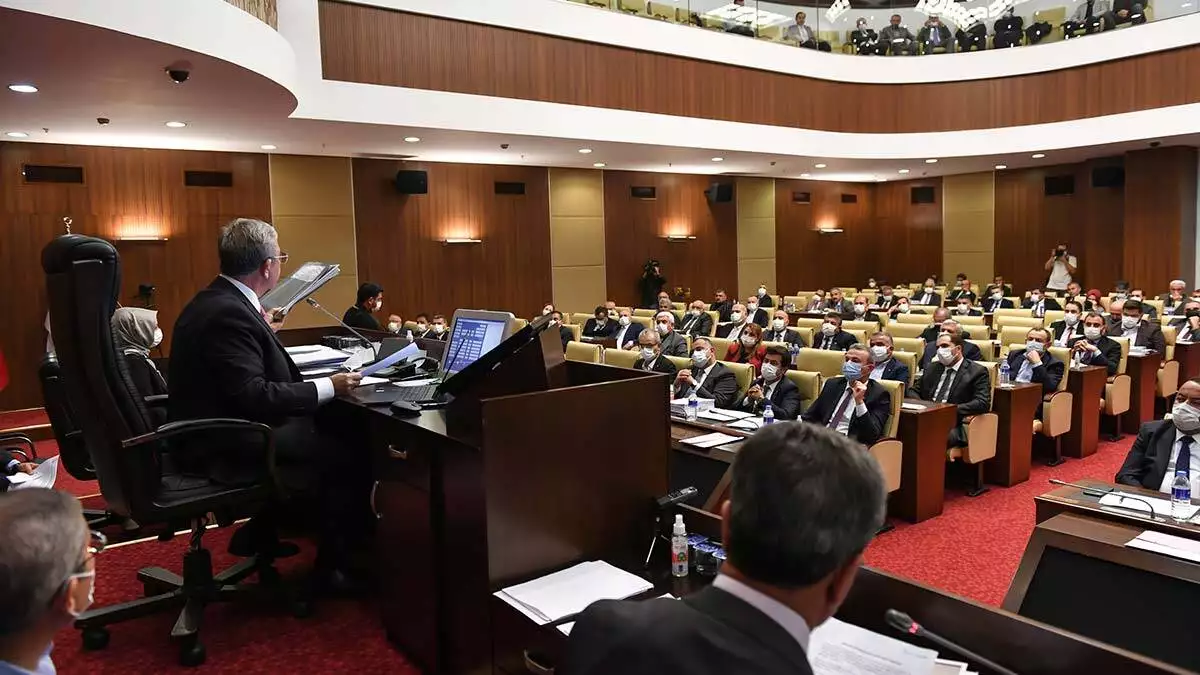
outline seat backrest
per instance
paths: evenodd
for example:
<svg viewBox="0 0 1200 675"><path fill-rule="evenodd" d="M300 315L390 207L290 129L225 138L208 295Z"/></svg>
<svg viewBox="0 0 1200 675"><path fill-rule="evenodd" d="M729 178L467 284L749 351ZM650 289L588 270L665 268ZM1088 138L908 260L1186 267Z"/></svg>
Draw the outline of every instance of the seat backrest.
<svg viewBox="0 0 1200 675"><path fill-rule="evenodd" d="M632 317L647 317L652 319L657 313L656 309L638 308L632 310Z"/></svg>
<svg viewBox="0 0 1200 675"><path fill-rule="evenodd" d="M673 311L678 315L682 315L687 309L686 303L676 302L672 302Z"/></svg>
<svg viewBox="0 0 1200 675"><path fill-rule="evenodd" d="M889 380L878 380L879 384L882 385L889 394L891 401L889 416L884 431L884 437L889 438L896 438L898 431L898 425L900 417L901 405L904 397L905 383Z"/></svg>
<svg viewBox="0 0 1200 675"><path fill-rule="evenodd" d="M1019 302L1014 302L1014 308L1001 308L996 310L993 314L995 319L1004 316L1032 317L1032 309L1019 308ZM1008 298L1006 299L1014 300L1014 298Z"/></svg>
<svg viewBox="0 0 1200 675"><path fill-rule="evenodd" d="M677 370L691 369L693 366L691 358L689 357L672 356L668 355L667 357L670 362L674 364Z"/></svg>
<svg viewBox="0 0 1200 675"><path fill-rule="evenodd" d="M75 421L67 400L59 362L55 354L47 354L40 365L38 372L45 408L58 448L60 460L70 475L79 480L95 480L96 476L82 431Z"/></svg>
<svg viewBox="0 0 1200 675"><path fill-rule="evenodd" d="M998 375L998 362L990 361L984 361L982 362L975 362L984 367L988 372L991 388L991 392L989 395L989 409L994 406L995 396L994 394L997 383Z"/></svg>
<svg viewBox="0 0 1200 675"><path fill-rule="evenodd" d="M1168 361L1173 360L1177 335L1177 330L1175 326L1169 326L1164 324L1160 327L1164 337L1166 347L1164 357L1164 361Z"/></svg>
<svg viewBox="0 0 1200 675"><path fill-rule="evenodd" d="M565 351L565 358L568 360L592 363L601 363L602 350L599 345L576 341L572 341L567 344Z"/></svg>
<svg viewBox="0 0 1200 675"><path fill-rule="evenodd" d="M568 318L572 324L577 324L581 326L585 325L588 320L594 318L594 314L580 313L572 313Z"/></svg>
<svg viewBox="0 0 1200 675"><path fill-rule="evenodd" d="M710 336L714 336L718 324L720 320L719 316L719 312L715 311L709 311L705 310L711 319L711 323L710 328L708 335Z"/></svg>
<svg viewBox="0 0 1200 675"><path fill-rule="evenodd" d="M999 315L994 317L993 328L998 331L1008 327L1017 327L1026 330L1033 327L1043 327L1046 321L1042 318L1029 316L1021 316Z"/></svg>
<svg viewBox="0 0 1200 675"><path fill-rule="evenodd" d="M572 339L574 341L579 341L581 337L582 326L577 324L562 324L571 331L573 336Z"/></svg>
<svg viewBox="0 0 1200 675"><path fill-rule="evenodd" d="M1063 319L1065 315L1065 310L1046 310L1044 320L1045 325L1048 326Z"/></svg>
<svg viewBox="0 0 1200 675"><path fill-rule="evenodd" d="M1146 298L1142 301L1144 305L1148 305L1154 308L1156 315L1162 316L1164 309L1164 301L1157 299Z"/></svg>
<svg viewBox="0 0 1200 675"><path fill-rule="evenodd" d="M893 337L893 344L894 350L901 350L914 353L918 355L923 354L925 346L924 340L919 337Z"/></svg>
<svg viewBox="0 0 1200 675"><path fill-rule="evenodd" d="M868 335L876 331L873 330L869 332L861 329L847 329L843 327L843 331L848 333L854 336L856 344L857 343L865 345L868 343Z"/></svg>
<svg viewBox="0 0 1200 675"><path fill-rule="evenodd" d="M796 320L796 327L805 327L816 330L819 330L824 321L820 318L810 317L798 317Z"/></svg>
<svg viewBox="0 0 1200 675"><path fill-rule="evenodd" d="M812 327L806 326L789 326L788 330L798 333L802 339L804 345L812 345L815 337L815 331Z"/></svg>
<svg viewBox="0 0 1200 675"><path fill-rule="evenodd" d="M952 314L951 317L957 322L966 326L982 326L986 324L983 316L960 315Z"/></svg>
<svg viewBox="0 0 1200 675"><path fill-rule="evenodd" d="M518 331L528 325L528 320L521 318L514 318L514 332ZM416 325L414 321L413 323L414 330Z"/></svg>
<svg viewBox="0 0 1200 675"><path fill-rule="evenodd" d="M927 314L915 314L911 313L902 313L896 314L893 318L893 323L914 324L919 324L923 327L930 325L932 320Z"/></svg>
<svg viewBox="0 0 1200 675"><path fill-rule="evenodd" d="M123 441L153 431L153 423L119 353L115 349L111 326L121 283L120 257L111 243L101 239L79 235L63 235L50 242L42 251L42 263L48 295L51 327L69 409L81 430L108 508L118 514L138 518L136 514L154 511L153 500L160 491L161 469L157 452L127 451L122 446Z"/></svg>
<svg viewBox="0 0 1200 675"><path fill-rule="evenodd" d="M1127 363L1130 346L1130 339L1122 336L1110 336L1110 338L1117 342L1121 348L1121 357L1119 365L1117 369L1117 374L1122 374L1126 373Z"/></svg>
<svg viewBox="0 0 1200 675"><path fill-rule="evenodd" d="M893 358L894 358L909 367L909 377L906 386L910 387L914 384L916 375L918 370L917 366L919 357L918 353L896 349L893 352Z"/></svg>
<svg viewBox="0 0 1200 675"><path fill-rule="evenodd" d="M417 327L417 322L410 320L403 323L402 330L406 332L409 331L416 331ZM521 321L520 319L516 319L516 321Z"/></svg>
<svg viewBox="0 0 1200 675"><path fill-rule="evenodd" d="M730 339L713 337L710 341L713 347L717 360L723 360L728 351L731 342Z"/></svg>
<svg viewBox="0 0 1200 675"><path fill-rule="evenodd" d="M785 375L789 379L797 386L800 391L801 403L799 410L803 413L814 402L819 395L821 387L822 379L819 373L806 371L794 370L789 370Z"/></svg>
<svg viewBox="0 0 1200 675"><path fill-rule="evenodd" d="M783 306L789 305L789 304L800 309L806 308L810 295L785 295L783 298Z"/></svg>
<svg viewBox="0 0 1200 675"><path fill-rule="evenodd" d="M888 327L887 332L892 336L894 340L903 338L908 339L919 339L923 332L928 326L928 322L924 322L919 324L906 322L893 322Z"/></svg>
<svg viewBox="0 0 1200 675"><path fill-rule="evenodd" d="M755 376L753 364L741 363L723 362L723 365L734 373L738 388L738 399L740 400L747 392Z"/></svg>
<svg viewBox="0 0 1200 675"><path fill-rule="evenodd" d="M1019 343L1023 345L1030 327L1022 326L1005 326L1001 328L997 337L1001 345L1007 345Z"/></svg>
<svg viewBox="0 0 1200 675"><path fill-rule="evenodd" d="M843 330L849 331L854 330L860 330L865 331L868 336L873 333L879 330L879 323L875 321L844 321L842 325Z"/></svg>
<svg viewBox="0 0 1200 675"><path fill-rule="evenodd" d="M996 361L999 357L998 351L994 343L990 340L979 340L972 339L966 341L973 344L980 349L985 361Z"/></svg>
<svg viewBox="0 0 1200 675"><path fill-rule="evenodd" d="M616 348L607 348L603 350L603 362L608 365L626 368L633 368L639 356L637 350L623 350Z"/></svg>
<svg viewBox="0 0 1200 675"><path fill-rule="evenodd" d="M1064 372L1055 391L1064 391L1067 389L1070 372L1071 354L1071 350L1065 347L1050 346L1049 353L1064 363Z"/></svg>
<svg viewBox="0 0 1200 675"><path fill-rule="evenodd" d="M643 330L654 328L653 324L654 322L653 317L648 317L633 315L635 316L631 316L631 324L636 323L642 325ZM636 343L636 334L632 341Z"/></svg>
<svg viewBox="0 0 1200 675"><path fill-rule="evenodd" d="M845 352L808 348L803 348L799 351L796 361L796 370L816 372L827 378L841 375L842 365L845 360Z"/></svg>

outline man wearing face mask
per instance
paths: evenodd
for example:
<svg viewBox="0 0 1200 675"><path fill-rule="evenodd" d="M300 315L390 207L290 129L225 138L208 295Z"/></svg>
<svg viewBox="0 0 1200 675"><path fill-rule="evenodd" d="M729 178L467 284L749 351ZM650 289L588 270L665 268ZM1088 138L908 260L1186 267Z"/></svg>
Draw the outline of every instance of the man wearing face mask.
<svg viewBox="0 0 1200 675"><path fill-rule="evenodd" d="M1143 315L1146 320L1153 321L1157 320L1157 310L1150 304L1144 302L1145 294L1143 290L1139 289L1132 289L1125 303L1126 306L1132 303L1136 303L1141 306Z"/></svg>
<svg viewBox="0 0 1200 675"><path fill-rule="evenodd" d="M639 333L644 329L643 324L632 321L631 309L621 309L618 316L617 331L614 337L618 348L625 350L634 350L637 346L637 341Z"/></svg>
<svg viewBox="0 0 1200 675"><path fill-rule="evenodd" d="M988 285L984 292L984 295L991 297L996 290L1001 291L1001 297L1012 296L1013 292L1012 286L1004 282L1004 278L1000 275L996 275L994 278L992 283Z"/></svg>
<svg viewBox="0 0 1200 675"><path fill-rule="evenodd" d="M807 423L823 425L868 446L879 440L883 435L891 409L891 400L885 388L869 376L875 367L868 348L857 343L850 346L845 355L842 370L843 377L827 379L818 397L801 418Z"/></svg>
<svg viewBox="0 0 1200 675"><path fill-rule="evenodd" d="M970 334L961 328L963 327L952 319L947 319L942 322L931 327L937 332L930 334L926 341L926 346L919 362L920 367L924 369L936 358L936 345L939 337L947 334L960 337L964 340L963 351L965 358L971 361L983 361L984 357L979 347L973 343L965 341L970 339ZM924 337L930 329L921 335Z"/></svg>
<svg viewBox="0 0 1200 675"><path fill-rule="evenodd" d="M357 301L355 305L347 309L342 319L343 323L358 329L380 331L382 327L372 314L381 311L383 306L383 288L377 284L368 282L360 285L357 294Z"/></svg>
<svg viewBox="0 0 1200 675"><path fill-rule="evenodd" d="M769 315L767 310L760 308L757 296L750 296L745 304L748 320L764 328L769 324Z"/></svg>
<svg viewBox="0 0 1200 675"><path fill-rule="evenodd" d="M875 305L879 310L886 311L890 311L896 302L897 298L894 294L892 286L886 284L881 287L880 292Z"/></svg>
<svg viewBox="0 0 1200 675"><path fill-rule="evenodd" d="M1082 363L1086 365L1106 367L1108 376L1115 376L1119 367L1121 355L1121 348L1118 343L1105 335L1106 322L1103 316L1097 312L1090 312L1083 318L1083 337L1076 339L1071 346L1073 354L1078 354Z"/></svg>
<svg viewBox="0 0 1200 675"><path fill-rule="evenodd" d="M432 318L430 332L425 336L429 339L433 339L441 341L446 341L448 337L446 320L444 316L436 313ZM559 313L559 319L561 323L561 313Z"/></svg>
<svg viewBox="0 0 1200 675"><path fill-rule="evenodd" d="M835 287L830 289L827 300L822 306L820 311L828 313L832 312L840 314L845 314L851 311L851 304L846 301L840 288Z"/></svg>
<svg viewBox="0 0 1200 675"><path fill-rule="evenodd" d="M982 312L974 307L971 299L964 295L955 300L955 316L982 316Z"/></svg>
<svg viewBox="0 0 1200 675"><path fill-rule="evenodd" d="M959 332L963 335L964 339L970 339L971 336L969 332L962 330L960 325L951 319L949 309L945 308L939 308L933 312L933 319L930 325L923 330L920 336L925 342L927 346L933 344L936 340L939 334L950 328L949 324L953 324L952 328L955 332Z"/></svg>
<svg viewBox="0 0 1200 675"><path fill-rule="evenodd" d="M1083 326L1080 321L1083 312L1081 304L1076 301L1069 301L1064 304L1064 319L1051 323L1050 328L1052 334L1053 342L1056 346L1068 347L1083 334Z"/></svg>
<svg viewBox="0 0 1200 675"><path fill-rule="evenodd" d="M964 341L961 336L948 333L939 336L935 345L936 357L916 380L913 389L919 399L957 405L958 423L951 430L948 436L948 447L964 447L967 441L963 419L968 416L985 413L990 409L991 385L987 370L982 366L964 357Z"/></svg>
<svg viewBox="0 0 1200 675"><path fill-rule="evenodd" d="M431 327L429 323L429 316L425 313L418 313L415 318L416 326L413 332L414 339L425 338L432 338L433 336Z"/></svg>
<svg viewBox="0 0 1200 675"><path fill-rule="evenodd" d="M681 321L682 317L676 314L674 310L674 305L668 298L663 298L658 301L658 312L666 312L671 314L677 324Z"/></svg>
<svg viewBox="0 0 1200 675"><path fill-rule="evenodd" d="M815 339L815 346L820 349L844 351L856 342L854 336L841 329L842 319L839 314L829 314L823 320L819 335Z"/></svg>
<svg viewBox="0 0 1200 675"><path fill-rule="evenodd" d="M1043 388L1042 396L1055 393L1065 370L1065 364L1049 352L1050 340L1049 332L1041 328L1032 328L1027 332L1025 348L1010 351L1007 360L1015 382L1041 384ZM1035 418L1041 419L1041 404Z"/></svg>
<svg viewBox="0 0 1200 675"><path fill-rule="evenodd" d="M893 338L888 332L878 331L869 338L871 359L875 366L869 371L869 378L876 381L881 380L889 380L901 382L907 387L911 373L909 367L893 357Z"/></svg>
<svg viewBox="0 0 1200 675"><path fill-rule="evenodd" d="M818 312L822 310L825 302L825 292L818 288L810 299L804 310L806 312Z"/></svg>
<svg viewBox="0 0 1200 675"><path fill-rule="evenodd" d="M640 370L662 373L674 378L677 373L677 367L668 359L661 355L661 340L658 331L648 329L640 332L637 338L639 353L639 358L635 361L634 368Z"/></svg>
<svg viewBox="0 0 1200 675"><path fill-rule="evenodd" d="M864 321L879 323L880 321L878 315L873 312L869 311L868 299L865 295L859 294L854 297L850 312L844 316L847 320Z"/></svg>
<svg viewBox="0 0 1200 675"><path fill-rule="evenodd" d="M987 294L987 298L981 303L986 313L993 313L999 309L1013 309L1014 305L1012 300L1006 298L1003 291L998 288L989 287Z"/></svg>
<svg viewBox="0 0 1200 675"><path fill-rule="evenodd" d="M1131 301L1114 301L1111 306L1112 317L1107 331L1109 335L1118 336L1129 338L1131 347L1141 347L1161 353L1165 353L1165 338L1158 323L1143 321L1142 303Z"/></svg>
<svg viewBox="0 0 1200 675"><path fill-rule="evenodd" d="M733 341L738 340L745 327L750 323L747 319L747 313L746 306L741 303L735 303L730 313L729 322L719 325L716 330L716 337L724 338Z"/></svg>
<svg viewBox="0 0 1200 675"><path fill-rule="evenodd" d="M557 330L564 350L565 351L567 344L574 339L574 335L572 331L564 325L561 312L557 311L551 312L551 320L547 327L548 330Z"/></svg>
<svg viewBox="0 0 1200 675"><path fill-rule="evenodd" d="M1179 387L1172 410L1172 419L1148 422L1142 425L1125 461L1115 478L1116 483L1141 487L1170 494L1172 482L1177 472L1182 472L1191 482L1200 476L1200 450L1197 446L1197 435L1200 431L1200 378L1192 378Z"/></svg>
<svg viewBox="0 0 1200 675"><path fill-rule="evenodd" d="M942 300L940 295L935 292L935 283L933 279L929 277L924 283L923 289L914 294L912 298L912 302L919 305L936 306L940 306Z"/></svg>
<svg viewBox="0 0 1200 675"><path fill-rule="evenodd" d="M693 341L692 368L677 371L673 398L680 399L687 398L694 392L698 398L712 399L717 408L731 408L737 399L738 387L734 373L717 360L711 343L707 338L701 337Z"/></svg>
<svg viewBox="0 0 1200 675"><path fill-rule="evenodd" d="M78 500L67 493L48 489L30 488L0 494L0 569L5 571L0 583L0 673L16 675L54 675L55 669L50 653L56 633L65 628L92 604L95 584L95 554L102 546L99 542L91 549L92 539Z"/></svg>
<svg viewBox="0 0 1200 675"><path fill-rule="evenodd" d="M789 345L795 345L796 348L805 347L803 339L797 331L788 330L789 318L787 312L780 310L775 310L770 328L763 333L763 340L766 342L772 342L785 343Z"/></svg>
<svg viewBox="0 0 1200 675"><path fill-rule="evenodd" d="M1060 310L1061 307L1055 298L1046 296L1039 287L1031 290L1029 296L1022 304L1022 309L1031 309L1033 317L1044 317L1047 310Z"/></svg>
<svg viewBox="0 0 1200 675"><path fill-rule="evenodd" d="M1169 289L1168 293L1162 294L1157 298L1163 302L1164 313L1173 313L1175 308L1185 302L1188 298L1186 290L1186 284L1183 280L1177 279L1169 282Z"/></svg>
<svg viewBox="0 0 1200 675"><path fill-rule="evenodd" d="M798 387L784 375L791 366L791 353L775 344L766 349L763 359L761 376L755 379L737 407L753 414L761 414L766 402L770 402L776 420L796 420L798 415L801 399Z"/></svg>
<svg viewBox="0 0 1200 675"><path fill-rule="evenodd" d="M911 312L911 308L910 299L906 297L898 297L888 313L893 317L894 317L900 314L906 314Z"/></svg>
<svg viewBox="0 0 1200 675"><path fill-rule="evenodd" d="M729 299L725 289L717 289L714 295L714 302L710 305L710 310L718 312L718 322L729 322L733 304Z"/></svg>
<svg viewBox="0 0 1200 675"><path fill-rule="evenodd" d="M617 321L610 320L606 308L602 306L595 307L593 318L587 320L583 326L581 338L595 340L602 340L614 337L617 331L618 326Z"/></svg>
<svg viewBox="0 0 1200 675"><path fill-rule="evenodd" d="M768 290L765 285L760 285L756 291L756 296L758 299L758 306L761 308L769 308L773 307L773 298L768 294Z"/></svg>
<svg viewBox="0 0 1200 675"><path fill-rule="evenodd" d="M688 313L684 318L681 328L681 332L694 338L701 337L707 337L712 333L713 323L712 316L705 310L703 301L698 300L691 303Z"/></svg>
<svg viewBox="0 0 1200 675"><path fill-rule="evenodd" d="M970 280L962 275L957 281L957 286L948 293L948 300L953 301L959 301L963 299L967 300L969 304L973 304L977 298L975 293L971 289Z"/></svg>
<svg viewBox="0 0 1200 675"><path fill-rule="evenodd" d="M660 311L656 316L656 329L661 339L660 351L666 355L683 357L688 355L686 339L674 330L675 322L674 313L667 311Z"/></svg>
<svg viewBox="0 0 1200 675"><path fill-rule="evenodd" d="M1187 300L1178 310L1168 324L1176 329L1176 342L1195 342L1200 341L1200 300Z"/></svg>

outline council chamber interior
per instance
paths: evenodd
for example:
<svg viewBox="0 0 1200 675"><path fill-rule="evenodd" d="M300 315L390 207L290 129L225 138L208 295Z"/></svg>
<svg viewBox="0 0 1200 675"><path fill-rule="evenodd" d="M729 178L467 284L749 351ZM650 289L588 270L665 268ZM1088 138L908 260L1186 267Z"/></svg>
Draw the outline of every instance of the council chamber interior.
<svg viewBox="0 0 1200 675"><path fill-rule="evenodd" d="M583 669L572 631L596 600L657 603L667 594L694 608L724 582L740 450L788 424L848 437L883 480L887 505L831 618L798 637L813 673L1179 673L1200 671L1187 620L1200 583L1200 536L1189 446L1200 429L1199 90L1195 7L1184 1L628 0L193 0L187 3L0 0L0 263L7 281L0 295L0 513L51 487L87 519L86 557L43 570L18 518L0 518L4 603L31 603L0 626L0 672L271 672L522 673L643 672L650 660ZM305 461L311 484L292 486L293 421L330 443ZM253 479L231 480L196 468L195 456L263 466ZM310 383L317 393L276 416L258 393ZM688 532L682 574L671 571L677 516ZM800 508L776 519L798 529L824 513ZM209 316L198 308L220 290L231 304ZM924 630L898 631L890 610L906 613ZM713 645L755 639L734 630ZM256 235L268 246L234 255ZM688 654L695 642L655 645Z"/></svg>

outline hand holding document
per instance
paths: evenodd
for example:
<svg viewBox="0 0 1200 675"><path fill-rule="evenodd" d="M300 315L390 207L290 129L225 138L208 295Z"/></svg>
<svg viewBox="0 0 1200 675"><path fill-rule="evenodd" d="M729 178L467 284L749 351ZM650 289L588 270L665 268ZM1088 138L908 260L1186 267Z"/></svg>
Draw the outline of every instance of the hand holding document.
<svg viewBox="0 0 1200 675"><path fill-rule="evenodd" d="M267 308L278 309L285 314L291 310L294 305L308 297L340 273L340 265L315 262L306 262L289 277L280 281L275 288L260 298L261 305Z"/></svg>
<svg viewBox="0 0 1200 675"><path fill-rule="evenodd" d="M39 464L32 474L18 473L8 477L12 489L39 488L53 488L56 479L59 462L59 457L55 456L48 459Z"/></svg>

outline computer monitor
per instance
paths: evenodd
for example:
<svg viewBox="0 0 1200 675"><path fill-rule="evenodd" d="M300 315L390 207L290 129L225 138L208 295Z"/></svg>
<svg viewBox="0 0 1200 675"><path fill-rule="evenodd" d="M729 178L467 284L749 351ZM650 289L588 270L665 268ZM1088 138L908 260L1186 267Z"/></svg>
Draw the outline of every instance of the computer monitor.
<svg viewBox="0 0 1200 675"><path fill-rule="evenodd" d="M456 310L452 322L451 331L445 346L442 362L442 378L450 377L466 368L498 345L512 333L511 329L514 324L514 317L511 313L475 310Z"/></svg>

